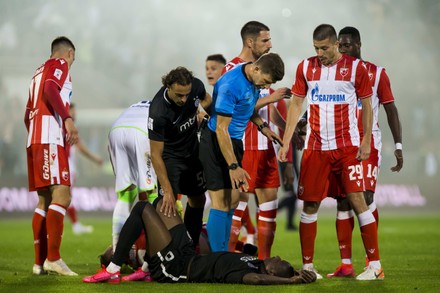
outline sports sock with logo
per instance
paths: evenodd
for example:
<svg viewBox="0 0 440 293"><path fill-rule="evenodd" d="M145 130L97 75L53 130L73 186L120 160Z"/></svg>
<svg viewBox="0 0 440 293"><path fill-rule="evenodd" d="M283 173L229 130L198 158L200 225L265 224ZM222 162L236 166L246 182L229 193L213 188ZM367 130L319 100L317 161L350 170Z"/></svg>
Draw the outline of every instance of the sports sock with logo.
<svg viewBox="0 0 440 293"><path fill-rule="evenodd" d="M58 204L51 204L48 209L46 220L46 224L48 241L48 250L47 259L50 261L55 261L61 259L60 253L60 249L63 232L64 226L64 219L66 212L66 207Z"/></svg>
<svg viewBox="0 0 440 293"><path fill-rule="evenodd" d="M33 234L34 238L35 260L35 264L42 266L44 262L47 257L47 241L46 218L46 213L43 209L36 208L33 216L32 223Z"/></svg>

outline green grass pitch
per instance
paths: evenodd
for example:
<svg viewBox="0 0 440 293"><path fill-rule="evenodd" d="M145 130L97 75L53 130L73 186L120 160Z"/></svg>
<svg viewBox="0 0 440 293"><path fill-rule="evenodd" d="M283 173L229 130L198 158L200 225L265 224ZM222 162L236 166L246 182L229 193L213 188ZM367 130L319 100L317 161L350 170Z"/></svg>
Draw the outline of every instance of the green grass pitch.
<svg viewBox="0 0 440 293"><path fill-rule="evenodd" d="M325 277L315 283L307 285L275 286L255 286L220 284L181 284L136 283L106 284L83 284L80 278L94 273L99 267L97 256L111 243L111 216L94 218L86 214L82 214L82 221L95 227L94 234L76 236L72 234L70 223L66 220L61 253L63 258L73 271L79 273L78 277L32 276L33 254L31 214L28 219L0 219L0 292L134 292L138 291L153 292L302 292L440 292L440 215L429 214L395 215L388 215L384 212L380 217L379 235L381 260L385 273L385 281L361 282L352 279L329 279ZM332 272L339 264L339 255L335 233L334 216L325 214L319 216L315 253L315 265L322 275ZM283 214L278 221L278 227L272 255L279 255L288 260L297 268L300 264L300 246L298 232L284 230ZM354 232L353 254L354 265L357 273L362 272L364 265L364 253L357 225Z"/></svg>

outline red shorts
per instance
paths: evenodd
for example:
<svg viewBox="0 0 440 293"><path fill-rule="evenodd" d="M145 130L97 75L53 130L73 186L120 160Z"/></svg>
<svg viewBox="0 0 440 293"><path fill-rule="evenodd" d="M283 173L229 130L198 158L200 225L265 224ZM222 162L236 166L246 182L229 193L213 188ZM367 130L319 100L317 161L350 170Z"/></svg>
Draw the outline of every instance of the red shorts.
<svg viewBox="0 0 440 293"><path fill-rule="evenodd" d="M70 180L70 173L67 153L64 147L54 144L36 144L27 148L28 177L29 183L29 191L34 191L46 189L52 185L71 185Z"/></svg>
<svg viewBox="0 0 440 293"><path fill-rule="evenodd" d="M249 183L249 187L248 191L253 193L255 190L255 188L278 188L280 185L280 180L278 168L278 164L274 149L271 147L267 150L245 150L242 161L242 166L249 174L251 178L248 182Z"/></svg>
<svg viewBox="0 0 440 293"><path fill-rule="evenodd" d="M379 157L379 151L372 147L370 155L367 160L362 161L362 167L365 189L365 190L369 190L375 192L379 169L380 162ZM346 195L341 186L340 181L337 174L330 176L328 191L327 196L335 198L345 198Z"/></svg>
<svg viewBox="0 0 440 293"><path fill-rule="evenodd" d="M327 196L334 192L342 193L364 192L364 182L363 178L362 165L356 158L358 147L348 147L342 149L327 151L320 151L304 150L301 163L298 192L298 198L305 201L316 202L320 202ZM336 188L341 188L340 192Z"/></svg>
<svg viewBox="0 0 440 293"><path fill-rule="evenodd" d="M375 192L380 166L380 155L378 150L373 147L372 146L370 155L368 159L363 161L362 162L363 168L363 172L365 184L365 189L370 191Z"/></svg>

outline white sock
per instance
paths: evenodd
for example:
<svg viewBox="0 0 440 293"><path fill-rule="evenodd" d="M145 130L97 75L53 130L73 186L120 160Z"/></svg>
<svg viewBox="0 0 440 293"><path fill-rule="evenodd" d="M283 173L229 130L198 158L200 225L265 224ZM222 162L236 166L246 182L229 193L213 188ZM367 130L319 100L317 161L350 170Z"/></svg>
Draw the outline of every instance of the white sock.
<svg viewBox="0 0 440 293"><path fill-rule="evenodd" d="M303 264L303 269L305 270L309 270L314 269L314 267L313 263L306 263L308 264Z"/></svg>
<svg viewBox="0 0 440 293"><path fill-rule="evenodd" d="M149 266L147 262L145 260L142 266L142 271L147 272L149 272Z"/></svg>
<svg viewBox="0 0 440 293"><path fill-rule="evenodd" d="M379 260L375 261L371 261L369 262L369 266L377 270L381 268L381 265Z"/></svg>
<svg viewBox="0 0 440 293"><path fill-rule="evenodd" d="M114 274L112 273L116 273L120 271L121 267L117 265L112 262L111 262L106 269L107 271L108 272Z"/></svg>
<svg viewBox="0 0 440 293"><path fill-rule="evenodd" d="M119 200L117 200L113 213L112 226L113 252L115 251L117 243L119 238L119 234L122 228L122 227L129 216L130 212L130 204L127 202Z"/></svg>
<svg viewBox="0 0 440 293"><path fill-rule="evenodd" d="M345 264L352 264L352 260L349 258L347 259L342 259L342 263Z"/></svg>

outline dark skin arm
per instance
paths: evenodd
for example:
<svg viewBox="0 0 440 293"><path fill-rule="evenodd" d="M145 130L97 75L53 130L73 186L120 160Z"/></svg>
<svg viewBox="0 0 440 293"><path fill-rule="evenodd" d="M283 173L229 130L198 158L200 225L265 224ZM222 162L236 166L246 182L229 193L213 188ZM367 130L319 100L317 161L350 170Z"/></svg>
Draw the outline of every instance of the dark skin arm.
<svg viewBox="0 0 440 293"><path fill-rule="evenodd" d="M395 143L402 143L402 129L399 117L397 108L394 102L392 102L383 105L386 113L389 126ZM394 154L396 158L396 162L397 162L395 166L391 168L391 171L398 172L402 169L403 165L403 154L402 150L395 150Z"/></svg>
<svg viewBox="0 0 440 293"><path fill-rule="evenodd" d="M250 285L272 285L293 284L297 284L310 283L316 281L316 275L314 272L301 270L300 271L296 271L294 276L290 278L279 277L277 276L266 274L251 273L247 274L243 277L243 283Z"/></svg>

